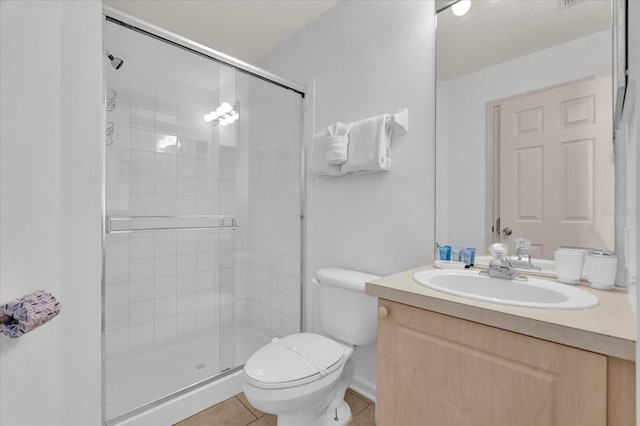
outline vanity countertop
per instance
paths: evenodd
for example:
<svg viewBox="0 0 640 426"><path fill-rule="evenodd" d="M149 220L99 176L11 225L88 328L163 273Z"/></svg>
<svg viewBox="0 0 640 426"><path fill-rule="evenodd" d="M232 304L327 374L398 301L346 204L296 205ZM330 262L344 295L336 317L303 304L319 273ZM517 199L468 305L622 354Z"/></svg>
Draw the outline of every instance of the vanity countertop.
<svg viewBox="0 0 640 426"><path fill-rule="evenodd" d="M395 274L366 283L366 293L377 297L447 315L578 348L635 362L636 322L627 291L622 289L603 291L593 289L582 282L578 287L597 296L599 300L599 305L588 309L566 310L529 308L491 303L451 295L428 288L414 281L413 276L415 272L426 269L434 269L431 264Z"/></svg>

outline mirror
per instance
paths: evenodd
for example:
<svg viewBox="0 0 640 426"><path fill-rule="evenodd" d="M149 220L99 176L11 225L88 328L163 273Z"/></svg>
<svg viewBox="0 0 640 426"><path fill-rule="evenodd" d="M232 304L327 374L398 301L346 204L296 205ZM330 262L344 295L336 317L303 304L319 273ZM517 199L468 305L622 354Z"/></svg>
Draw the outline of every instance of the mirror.
<svg viewBox="0 0 640 426"><path fill-rule="evenodd" d="M614 250L614 194L612 42L612 4L610 0L492 0L472 1L469 11L462 16L453 15L451 6L439 11L437 18L436 156L436 242L461 247L475 247L479 253L486 253L489 244L499 241L509 244L510 253L514 253L514 238L532 240L531 257L553 259L553 252L560 246Z"/></svg>

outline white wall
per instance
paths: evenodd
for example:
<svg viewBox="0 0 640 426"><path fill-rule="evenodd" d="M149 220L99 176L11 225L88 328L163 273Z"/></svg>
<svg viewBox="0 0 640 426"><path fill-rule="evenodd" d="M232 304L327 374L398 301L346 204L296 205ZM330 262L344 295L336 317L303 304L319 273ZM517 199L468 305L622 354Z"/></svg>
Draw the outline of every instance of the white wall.
<svg viewBox="0 0 640 426"><path fill-rule="evenodd" d="M640 99L640 2L630 1L628 5L628 30L629 42L628 47L629 73L627 95L624 116L625 122L621 131L622 141L632 148L628 152L634 154L627 157L627 167L636 171L636 179L627 181L627 200L632 201L627 205L626 216L628 223L633 225L629 227L636 242L631 245L627 254L627 258L634 261L634 267L630 269L628 274L629 282L629 294L636 316L638 335L640 341L640 317L637 309L640 302L640 293L637 288L638 284L637 267L640 263L640 252L636 243L640 241L640 186L637 180L637 171L640 166L640 150L638 146L640 139L640 109L638 103ZM640 424L640 369L636 367L636 408L637 424ZM640 365L640 351L636 350L636 365Z"/></svg>
<svg viewBox="0 0 640 426"><path fill-rule="evenodd" d="M307 284L313 312L307 314L309 325L317 331L317 311L310 279L318 268L331 266L347 268L382 275L386 275L429 263L433 258L434 194L434 61L435 49L434 6L432 2L402 1L349 2L345 0L262 60L261 66L281 76L310 85L315 81L315 109L309 111L315 121L314 132L321 131L335 121L352 121L405 108L409 109L409 133L395 137L392 143L392 167L388 173L357 176L350 175L329 179L310 177L308 182L307 243ZM375 345L360 348L356 354L356 387L371 395L375 392L376 370Z"/></svg>
<svg viewBox="0 0 640 426"><path fill-rule="evenodd" d="M438 145L437 154L438 164L446 165L438 169L437 229L436 240L442 244L476 248L486 252L485 231L485 162L485 104L490 101L588 76L611 75L611 32L607 30L545 50L528 55L451 80L437 82L438 107L437 111L438 131ZM448 123L447 129L441 129L440 123Z"/></svg>
<svg viewBox="0 0 640 426"><path fill-rule="evenodd" d="M62 303L62 312L57 318L21 338L12 340L0 335L0 425L96 425L101 423L101 155L104 136L102 132L102 34L100 1L4 1L0 2L0 301L4 303L34 290L45 289L58 296Z"/></svg>

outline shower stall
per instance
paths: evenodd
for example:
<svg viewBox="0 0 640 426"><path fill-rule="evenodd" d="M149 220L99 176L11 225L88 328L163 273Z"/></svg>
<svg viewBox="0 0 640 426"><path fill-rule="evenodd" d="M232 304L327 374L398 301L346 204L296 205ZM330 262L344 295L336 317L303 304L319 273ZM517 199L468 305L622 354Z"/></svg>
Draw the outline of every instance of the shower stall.
<svg viewBox="0 0 640 426"><path fill-rule="evenodd" d="M116 424L204 386L212 386L239 371L250 355L272 338L300 331L303 323L302 280L304 273L304 88L144 22L107 8L105 12L106 86L104 288L104 408L106 424Z"/></svg>

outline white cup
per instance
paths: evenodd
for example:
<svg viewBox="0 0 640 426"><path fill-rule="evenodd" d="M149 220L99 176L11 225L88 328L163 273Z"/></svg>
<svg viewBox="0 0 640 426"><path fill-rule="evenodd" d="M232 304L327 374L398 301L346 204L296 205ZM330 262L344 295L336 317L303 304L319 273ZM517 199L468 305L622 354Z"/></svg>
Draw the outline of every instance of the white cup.
<svg viewBox="0 0 640 426"><path fill-rule="evenodd" d="M568 284L577 284L580 280L582 274L584 262L584 254L582 251L569 249L560 249L554 252L555 264L557 279L562 282Z"/></svg>
<svg viewBox="0 0 640 426"><path fill-rule="evenodd" d="M617 257L609 252L603 251L594 251L588 253L585 260L587 277L590 286L597 289L606 290L613 288L615 281L617 270Z"/></svg>

